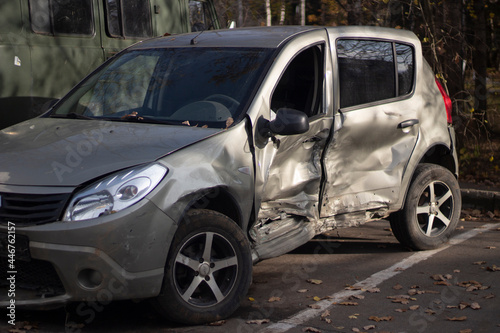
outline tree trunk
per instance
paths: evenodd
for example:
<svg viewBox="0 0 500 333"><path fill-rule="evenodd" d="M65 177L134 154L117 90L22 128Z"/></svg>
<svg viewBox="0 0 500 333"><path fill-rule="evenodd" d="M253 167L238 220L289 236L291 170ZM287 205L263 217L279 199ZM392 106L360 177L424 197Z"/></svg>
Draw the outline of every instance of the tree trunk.
<svg viewBox="0 0 500 333"><path fill-rule="evenodd" d="M301 11L300 9L301 15L301 26L305 26L306 19L305 18L306 14L305 13L305 0L301 0Z"/></svg>
<svg viewBox="0 0 500 333"><path fill-rule="evenodd" d="M281 0L281 4L280 21L280 25L284 25L285 19L285 0Z"/></svg>
<svg viewBox="0 0 500 333"><path fill-rule="evenodd" d="M485 4L484 0L476 0L474 8L476 16L474 29L475 35L473 57L473 63L475 78L475 92L474 96L475 100L474 110L477 117L482 117L486 115L487 105L487 89L486 85L487 69L488 53L486 41L486 19Z"/></svg>
<svg viewBox="0 0 500 333"><path fill-rule="evenodd" d="M238 9L238 14L237 25L238 27L242 27L243 25L243 5L242 1L244 0L239 0L237 1Z"/></svg>
<svg viewBox="0 0 500 333"><path fill-rule="evenodd" d="M265 2L266 8L266 26L271 26L271 9L270 0L266 0Z"/></svg>

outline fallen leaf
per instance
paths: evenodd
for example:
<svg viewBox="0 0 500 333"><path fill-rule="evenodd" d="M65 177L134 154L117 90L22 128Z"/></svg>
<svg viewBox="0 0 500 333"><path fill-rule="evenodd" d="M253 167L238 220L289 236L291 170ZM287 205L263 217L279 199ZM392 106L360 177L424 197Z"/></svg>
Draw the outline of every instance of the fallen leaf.
<svg viewBox="0 0 500 333"><path fill-rule="evenodd" d="M407 312L407 309L395 309L395 313L396 312L402 313Z"/></svg>
<svg viewBox="0 0 500 333"><path fill-rule="evenodd" d="M364 326L363 329L366 331L371 329L375 329L377 327L374 325L366 325L368 326Z"/></svg>
<svg viewBox="0 0 500 333"><path fill-rule="evenodd" d="M451 286L451 283L447 281L438 281L433 283L435 284L433 285L438 285Z"/></svg>
<svg viewBox="0 0 500 333"><path fill-rule="evenodd" d="M395 289L393 290L400 290L404 287L398 283L399 284L397 284L391 288Z"/></svg>
<svg viewBox="0 0 500 333"><path fill-rule="evenodd" d="M355 328L350 329L354 332L359 332L357 333L361 332L359 329L354 327Z"/></svg>
<svg viewBox="0 0 500 333"><path fill-rule="evenodd" d="M378 288L372 288L365 290L370 293L380 293L380 289Z"/></svg>
<svg viewBox="0 0 500 333"><path fill-rule="evenodd" d="M314 296L313 299L315 301L319 301L322 299L320 297L316 296Z"/></svg>
<svg viewBox="0 0 500 333"><path fill-rule="evenodd" d="M300 289L296 291L299 293L305 293L309 290L307 289Z"/></svg>
<svg viewBox="0 0 500 333"><path fill-rule="evenodd" d="M446 278L441 274L434 274L436 275L432 275L431 278L436 281L446 281Z"/></svg>
<svg viewBox="0 0 500 333"><path fill-rule="evenodd" d="M466 316L462 316L460 317L447 317L447 320L450 321L464 321L468 318Z"/></svg>
<svg viewBox="0 0 500 333"><path fill-rule="evenodd" d="M356 302L349 301L346 301L338 303L339 305L350 306L356 306L360 305Z"/></svg>
<svg viewBox="0 0 500 333"><path fill-rule="evenodd" d="M466 302L460 302L460 304L458 306L459 309L462 310L468 307L469 305L470 307L470 304Z"/></svg>
<svg viewBox="0 0 500 333"><path fill-rule="evenodd" d="M358 286L347 285L345 288L345 290L361 290L362 288Z"/></svg>
<svg viewBox="0 0 500 333"><path fill-rule="evenodd" d="M419 309L420 305L413 305L408 308L413 311Z"/></svg>
<svg viewBox="0 0 500 333"><path fill-rule="evenodd" d="M392 321L394 318L391 316L377 317L379 316L371 316L367 319L378 322L383 321Z"/></svg>
<svg viewBox="0 0 500 333"><path fill-rule="evenodd" d="M449 309L458 308L458 306L452 305L447 305L446 308Z"/></svg>
<svg viewBox="0 0 500 333"><path fill-rule="evenodd" d="M477 261L472 263L474 264L472 265L483 265L487 263L486 261Z"/></svg>
<svg viewBox="0 0 500 333"><path fill-rule="evenodd" d="M316 304L311 304L307 306L310 308L315 309L319 309L322 307Z"/></svg>
<svg viewBox="0 0 500 333"><path fill-rule="evenodd" d="M463 329L458 332L460 333L472 333L473 332L472 329Z"/></svg>
<svg viewBox="0 0 500 333"><path fill-rule="evenodd" d="M256 300L252 297L250 297L247 299L251 302L254 302Z"/></svg>
<svg viewBox="0 0 500 333"><path fill-rule="evenodd" d="M488 299L495 298L495 295L491 293L487 295L482 298Z"/></svg>
<svg viewBox="0 0 500 333"><path fill-rule="evenodd" d="M250 320L245 323L249 324L253 324L260 325L265 324L270 322L270 319L256 319L254 320Z"/></svg>
<svg viewBox="0 0 500 333"><path fill-rule="evenodd" d="M272 296L274 297L269 298L268 302L270 303L274 302L281 301L281 298L279 297Z"/></svg>
<svg viewBox="0 0 500 333"><path fill-rule="evenodd" d="M357 319L358 318L357 315L351 315L347 317L350 319Z"/></svg>
<svg viewBox="0 0 500 333"><path fill-rule="evenodd" d="M407 291L408 295L412 296L417 294L420 292L415 289L411 289Z"/></svg>
<svg viewBox="0 0 500 333"><path fill-rule="evenodd" d="M323 283L323 281L322 280L314 279L309 279L305 281L312 284L314 284L318 285Z"/></svg>
<svg viewBox="0 0 500 333"><path fill-rule="evenodd" d="M322 331L318 329L311 327L306 327L308 328L304 328L303 332L321 333Z"/></svg>
<svg viewBox="0 0 500 333"><path fill-rule="evenodd" d="M481 307L477 302L473 302L470 306L473 310L477 310L481 308Z"/></svg>
<svg viewBox="0 0 500 333"><path fill-rule="evenodd" d="M331 324L332 322L333 321L329 318L325 318L323 319L326 323Z"/></svg>
<svg viewBox="0 0 500 333"><path fill-rule="evenodd" d="M452 272L456 273L460 273L461 271L458 269L456 269Z"/></svg>
<svg viewBox="0 0 500 333"><path fill-rule="evenodd" d="M393 303L407 304L409 304L409 300L408 299L400 298L395 298L397 299L393 299L392 302Z"/></svg>
<svg viewBox="0 0 500 333"><path fill-rule="evenodd" d="M406 295L397 295L393 296L386 296L387 299L410 299L410 296Z"/></svg>
<svg viewBox="0 0 500 333"><path fill-rule="evenodd" d="M494 246L486 246L485 249L496 249L496 247Z"/></svg>
<svg viewBox="0 0 500 333"><path fill-rule="evenodd" d="M221 320L213 322L207 324L207 326L221 326L225 324L226 322L226 320Z"/></svg>
<svg viewBox="0 0 500 333"><path fill-rule="evenodd" d="M365 296L363 295L353 295L348 298L352 300L355 299L359 299L361 300L365 298Z"/></svg>
<svg viewBox="0 0 500 333"><path fill-rule="evenodd" d="M424 312L430 315L436 314L436 312L434 310L430 309L426 309Z"/></svg>
<svg viewBox="0 0 500 333"><path fill-rule="evenodd" d="M324 318L330 316L330 312L331 311L327 310L321 314L321 318Z"/></svg>
<svg viewBox="0 0 500 333"><path fill-rule="evenodd" d="M404 271L405 269L401 267L397 267L394 271Z"/></svg>
<svg viewBox="0 0 500 333"><path fill-rule="evenodd" d="M500 267L495 266L497 265L493 265L490 267L485 268L489 271L495 272L496 271L500 271Z"/></svg>

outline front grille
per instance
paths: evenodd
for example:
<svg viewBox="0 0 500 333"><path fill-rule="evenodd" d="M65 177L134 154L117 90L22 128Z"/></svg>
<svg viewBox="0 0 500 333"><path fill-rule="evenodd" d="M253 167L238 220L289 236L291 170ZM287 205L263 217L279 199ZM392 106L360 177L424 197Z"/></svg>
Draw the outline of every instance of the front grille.
<svg viewBox="0 0 500 333"><path fill-rule="evenodd" d="M60 219L61 215L66 203L69 199L70 193L58 194L28 194L6 193L0 193L1 200L0 211L0 222L3 223L12 222L20 226L39 224L56 221Z"/></svg>
<svg viewBox="0 0 500 333"><path fill-rule="evenodd" d="M65 289L55 269L51 263L46 261L35 259L33 259L29 262L27 262L16 260L15 265L16 270L15 281L16 289L21 289L35 291L40 298L44 298L57 296L65 294ZM8 258L0 257L0 287L9 287L8 274Z"/></svg>

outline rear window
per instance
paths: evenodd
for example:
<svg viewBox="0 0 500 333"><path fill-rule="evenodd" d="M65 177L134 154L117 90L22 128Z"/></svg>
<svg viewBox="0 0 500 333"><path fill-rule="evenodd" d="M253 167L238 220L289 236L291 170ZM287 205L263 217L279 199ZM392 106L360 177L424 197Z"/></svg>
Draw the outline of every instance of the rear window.
<svg viewBox="0 0 500 333"><path fill-rule="evenodd" d="M349 107L379 101L410 94L413 88L414 72L414 66L413 47L404 44L382 41L345 39L337 41L337 51L340 87L340 104L341 108Z"/></svg>
<svg viewBox="0 0 500 333"><path fill-rule="evenodd" d="M32 0L29 2L30 10L30 20L32 30L36 33L50 35L83 35L90 36L94 34L94 28L92 10L92 0L69 1L65 0Z"/></svg>

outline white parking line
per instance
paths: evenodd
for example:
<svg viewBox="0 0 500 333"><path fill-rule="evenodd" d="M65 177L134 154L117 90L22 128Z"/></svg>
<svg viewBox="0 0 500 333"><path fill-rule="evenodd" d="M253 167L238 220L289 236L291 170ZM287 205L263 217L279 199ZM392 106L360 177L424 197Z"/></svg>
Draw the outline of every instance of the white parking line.
<svg viewBox="0 0 500 333"><path fill-rule="evenodd" d="M429 258L435 254L440 252L450 247L461 243L485 231L488 231L499 225L497 224L486 224L465 233L456 236L446 245L438 249L418 252L382 271L375 273L366 279L353 285L356 289L359 288L362 290L342 290L332 295L327 299L314 303L320 307L316 309L309 308L299 312L292 316L271 325L259 331L263 333L274 333L285 332L298 326L318 316L335 303L341 302L351 296L363 293L365 290L373 288L418 263Z"/></svg>

